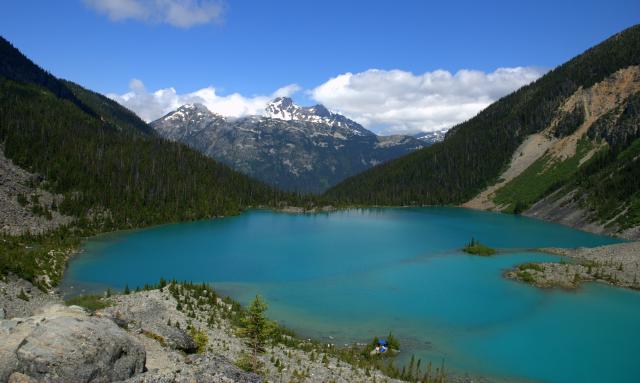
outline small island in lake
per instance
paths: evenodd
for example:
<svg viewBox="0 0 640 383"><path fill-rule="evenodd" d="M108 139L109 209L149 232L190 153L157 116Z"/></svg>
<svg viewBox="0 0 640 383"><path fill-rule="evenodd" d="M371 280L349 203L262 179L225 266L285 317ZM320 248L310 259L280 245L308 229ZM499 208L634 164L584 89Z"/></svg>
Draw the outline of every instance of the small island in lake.
<svg viewBox="0 0 640 383"><path fill-rule="evenodd" d="M481 243L477 239L472 238L471 240L462 250L468 254L484 256L490 256L496 254L496 250Z"/></svg>

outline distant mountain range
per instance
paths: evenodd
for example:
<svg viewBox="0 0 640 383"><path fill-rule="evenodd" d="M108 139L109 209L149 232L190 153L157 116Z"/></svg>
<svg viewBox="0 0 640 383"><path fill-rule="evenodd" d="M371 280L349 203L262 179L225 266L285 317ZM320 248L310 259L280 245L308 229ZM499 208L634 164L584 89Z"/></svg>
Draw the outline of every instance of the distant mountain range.
<svg viewBox="0 0 640 383"><path fill-rule="evenodd" d="M151 123L158 134L170 140L181 142L244 173L284 190L311 193L319 193L352 175L430 144L431 142L404 135L379 136L344 116L331 112L321 105L302 107L295 104L290 98L282 97L275 99L265 107L265 115L240 118L227 118L209 111L203 104L187 104Z"/></svg>

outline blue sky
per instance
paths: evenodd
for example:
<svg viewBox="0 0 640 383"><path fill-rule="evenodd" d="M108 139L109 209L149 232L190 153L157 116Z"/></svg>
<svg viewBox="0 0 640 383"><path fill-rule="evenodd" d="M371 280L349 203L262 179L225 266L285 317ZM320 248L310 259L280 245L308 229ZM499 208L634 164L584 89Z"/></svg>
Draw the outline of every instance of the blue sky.
<svg viewBox="0 0 640 383"><path fill-rule="evenodd" d="M131 79L141 80L146 93L173 87L177 95L188 94L211 86L219 98L237 93L250 101L259 96L270 97L281 87L297 83L294 99L304 104L321 101L379 131L432 130L438 125L387 121L370 115L364 107L343 104L366 101L344 98L333 100L329 92L349 92L352 88L326 89L325 96L312 93L314 89L345 73L360 74L372 69L383 70L369 81L390 81L389 90L397 79L391 74L420 76L442 69L454 76L464 68L488 75L500 68L531 67L521 80L511 82L512 88L532 78L535 69L552 68L617 32L640 21L640 2L624 0L592 1L479 2L475 1L326 1L148 0L67 0L61 1L21 0L5 2L0 18L0 33L36 62L59 77L70 79L94 90L114 96L130 92ZM157 9L144 15L127 15L114 8L129 3L140 7L157 8L173 2L188 8L211 6L214 13L192 22L170 20ZM476 107L487 103L499 94L486 94L474 100ZM442 123L452 124L452 117ZM424 99L416 107L424 107ZM502 87L503 92L513 90Z"/></svg>

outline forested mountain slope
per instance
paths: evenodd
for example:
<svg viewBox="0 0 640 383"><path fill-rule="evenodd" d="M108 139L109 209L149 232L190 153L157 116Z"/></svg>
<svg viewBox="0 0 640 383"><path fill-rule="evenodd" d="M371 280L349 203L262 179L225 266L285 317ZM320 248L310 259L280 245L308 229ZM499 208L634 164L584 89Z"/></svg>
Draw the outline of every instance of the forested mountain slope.
<svg viewBox="0 0 640 383"><path fill-rule="evenodd" d="M201 218L234 213L248 206L274 203L281 195L270 187L249 178L181 144L166 141L154 134L152 129L131 112L111 100L72 83L59 80L34 64L4 39L0 39L0 144L6 156L16 165L32 173L38 174L35 185L64 196L63 201L56 205L41 206L42 210L59 209L63 214L99 224L102 229L115 229L141 226L163 222Z"/></svg>
<svg viewBox="0 0 640 383"><path fill-rule="evenodd" d="M80 237L113 230L141 227L154 224L235 214L250 206L276 206L281 203L297 204L296 196L278 191L231 169L182 144L163 139L134 114L113 101L70 82L59 80L36 65L5 40L0 37L0 152L0 182L0 214L0 275L12 272L47 289L59 283L68 257L74 252Z"/></svg>
<svg viewBox="0 0 640 383"><path fill-rule="evenodd" d="M377 167L345 181L325 193L326 200L346 204L403 205L458 204L467 202L467 206L505 211L524 212L533 206L530 214L596 231L617 232L637 225L640 212L638 197L639 186L635 153L638 135L638 107L640 48L640 26L634 26L610 38L550 72L538 80L499 100L468 121L453 128L442 142ZM580 219L564 220L556 215L560 206L551 207L551 201L534 207L537 202L553 194L554 202L564 196L562 207L570 202L576 206L565 214L574 214L580 208Z"/></svg>

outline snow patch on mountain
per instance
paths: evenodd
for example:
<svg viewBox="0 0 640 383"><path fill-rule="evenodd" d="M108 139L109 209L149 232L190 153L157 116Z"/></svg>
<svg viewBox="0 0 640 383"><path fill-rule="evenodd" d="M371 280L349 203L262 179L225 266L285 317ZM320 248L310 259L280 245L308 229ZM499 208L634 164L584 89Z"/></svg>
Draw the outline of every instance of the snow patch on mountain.
<svg viewBox="0 0 640 383"><path fill-rule="evenodd" d="M322 105L317 105L309 107L302 107L294 103L292 99L287 97L278 97L269 103L265 109L265 116L269 118L274 118L289 121L302 121L328 125L345 130L348 135L354 135L361 136L374 134L353 121L340 114L330 112L327 108Z"/></svg>

